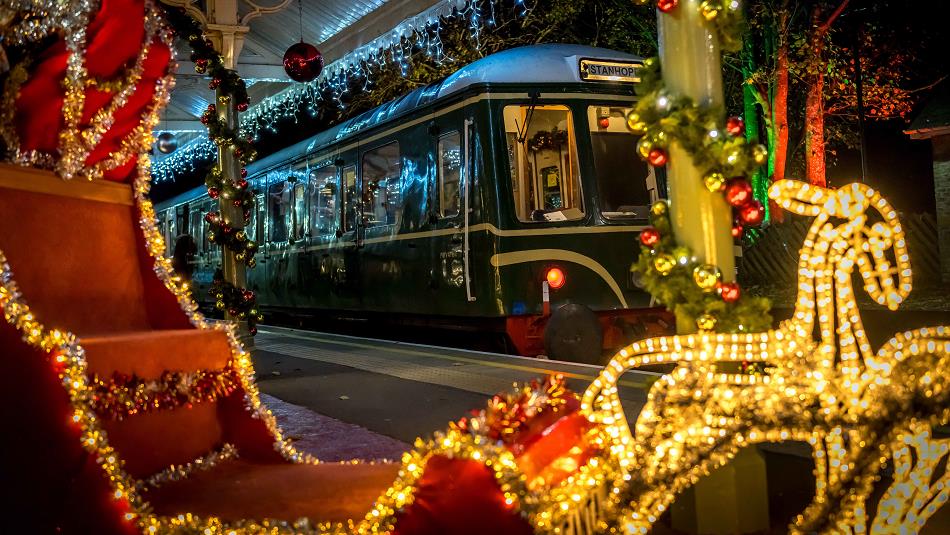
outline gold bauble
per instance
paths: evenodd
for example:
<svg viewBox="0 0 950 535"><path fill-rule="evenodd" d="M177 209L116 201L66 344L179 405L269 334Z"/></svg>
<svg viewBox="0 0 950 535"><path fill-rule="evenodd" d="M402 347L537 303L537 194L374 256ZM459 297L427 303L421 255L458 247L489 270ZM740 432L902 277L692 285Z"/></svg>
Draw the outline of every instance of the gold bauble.
<svg viewBox="0 0 950 535"><path fill-rule="evenodd" d="M654 148L652 142L645 138L641 138L637 145L637 150L641 157L645 159L649 156L650 151Z"/></svg>
<svg viewBox="0 0 950 535"><path fill-rule="evenodd" d="M717 323L717 319L713 315L708 313L705 313L696 318L696 324L699 330L704 331L710 331L714 329Z"/></svg>
<svg viewBox="0 0 950 535"><path fill-rule="evenodd" d="M676 261L683 265L687 264L689 260L692 255L690 249L684 246L676 246L671 252Z"/></svg>
<svg viewBox="0 0 950 535"><path fill-rule="evenodd" d="M676 260L672 255L665 253L661 253L655 257L653 262L654 268L664 276L670 273L676 264Z"/></svg>
<svg viewBox="0 0 950 535"><path fill-rule="evenodd" d="M702 264L695 267L693 271L693 278L698 287L705 292L710 292L716 289L717 284L721 278L721 272L718 267L710 264Z"/></svg>
<svg viewBox="0 0 950 535"><path fill-rule="evenodd" d="M712 21L718 16L719 12L719 7L715 1L708 0L704 0L700 5L700 10L703 17L708 21Z"/></svg>
<svg viewBox="0 0 950 535"><path fill-rule="evenodd" d="M629 130L635 134L641 135L645 133L647 129L647 123L642 120L639 114L634 111L630 111L626 117L626 123Z"/></svg>
<svg viewBox="0 0 950 535"><path fill-rule="evenodd" d="M725 186L726 178L722 173L716 172L712 172L704 177L704 183L707 189L711 192L717 192L722 190Z"/></svg>
<svg viewBox="0 0 950 535"><path fill-rule="evenodd" d="M762 165L767 161L768 157L768 152L767 148L763 145L759 144L754 146L752 150L752 155L753 159L757 164Z"/></svg>
<svg viewBox="0 0 950 535"><path fill-rule="evenodd" d="M669 207L667 201L663 200L659 200L651 206L651 213L655 216L662 216L668 213Z"/></svg>

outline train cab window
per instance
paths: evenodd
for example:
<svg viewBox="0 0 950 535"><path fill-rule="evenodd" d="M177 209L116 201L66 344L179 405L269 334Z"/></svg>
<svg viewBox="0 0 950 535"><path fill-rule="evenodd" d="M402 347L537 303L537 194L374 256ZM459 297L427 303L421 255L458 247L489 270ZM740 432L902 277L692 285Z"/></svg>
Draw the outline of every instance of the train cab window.
<svg viewBox="0 0 950 535"><path fill-rule="evenodd" d="M321 236L333 233L336 229L339 210L339 185L337 179L337 167L333 165L327 165L310 171L309 176L310 187L309 192L309 209L310 233L315 236Z"/></svg>
<svg viewBox="0 0 950 535"><path fill-rule="evenodd" d="M366 227L371 227L396 224L401 214L401 162L398 142L394 142L364 153L362 160L363 216Z"/></svg>
<svg viewBox="0 0 950 535"><path fill-rule="evenodd" d="M462 161L460 132L453 132L442 136L439 140L438 152L439 164L439 187L440 213L441 217L450 217L459 214L460 199L459 195Z"/></svg>
<svg viewBox="0 0 950 535"><path fill-rule="evenodd" d="M504 118L512 185L512 192L518 218L524 222L577 220L584 216L575 131L571 111L564 105L515 105L504 107Z"/></svg>
<svg viewBox="0 0 950 535"><path fill-rule="evenodd" d="M288 238L288 234L289 212L291 207L290 198L291 189L288 183L281 181L269 186L268 191L268 208L270 223L270 241L276 243L285 242Z"/></svg>
<svg viewBox="0 0 950 535"><path fill-rule="evenodd" d="M636 154L637 138L626 126L626 115L632 108L611 106L589 106L588 111L588 119L601 214L608 219L646 218L648 208L657 197L657 186L653 169Z"/></svg>
<svg viewBox="0 0 950 535"><path fill-rule="evenodd" d="M343 218L343 231L347 232L355 229L360 207L359 196L357 190L356 166L349 166L344 168L341 173L343 192L344 211Z"/></svg>

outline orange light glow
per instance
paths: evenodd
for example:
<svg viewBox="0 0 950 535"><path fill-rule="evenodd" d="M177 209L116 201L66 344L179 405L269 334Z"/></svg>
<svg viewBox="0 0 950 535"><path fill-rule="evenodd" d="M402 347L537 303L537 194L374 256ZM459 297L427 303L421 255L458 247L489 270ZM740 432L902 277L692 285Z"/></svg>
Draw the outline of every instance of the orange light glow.
<svg viewBox="0 0 950 535"><path fill-rule="evenodd" d="M546 275L546 279L549 285L553 289L559 289L565 284L566 280L565 274L563 272L560 268L555 267L548 270Z"/></svg>

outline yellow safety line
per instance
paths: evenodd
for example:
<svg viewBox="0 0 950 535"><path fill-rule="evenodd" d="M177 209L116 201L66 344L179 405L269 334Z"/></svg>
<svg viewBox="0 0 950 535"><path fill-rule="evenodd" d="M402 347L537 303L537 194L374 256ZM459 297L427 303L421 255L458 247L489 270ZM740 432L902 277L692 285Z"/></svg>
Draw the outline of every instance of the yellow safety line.
<svg viewBox="0 0 950 535"><path fill-rule="evenodd" d="M390 348L366 343L350 342L320 337L316 335L300 335L292 333L273 331L261 328L259 332L303 340L314 341L319 341L349 347L380 350L451 361L468 363L532 373L539 373L543 374L558 373L566 377L591 381L596 378L590 375L525 366L477 359L394 347ZM647 389L660 377L649 377L643 382L624 380L617 381L619 385L632 388Z"/></svg>

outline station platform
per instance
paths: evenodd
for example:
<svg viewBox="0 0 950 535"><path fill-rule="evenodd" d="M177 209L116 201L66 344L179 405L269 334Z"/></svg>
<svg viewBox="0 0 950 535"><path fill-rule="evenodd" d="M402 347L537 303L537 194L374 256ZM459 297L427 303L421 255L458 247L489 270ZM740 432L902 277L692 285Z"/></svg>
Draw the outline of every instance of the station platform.
<svg viewBox="0 0 950 535"><path fill-rule="evenodd" d="M417 344L261 325L255 341L254 359L262 392L321 414L409 443L419 436L425 436L476 409L481 409L492 395L510 390L514 382L523 382L557 373L564 374L574 392L582 393L602 368L596 366ZM632 422L645 403L648 386L661 376L657 373L631 370L620 381L619 394Z"/></svg>

